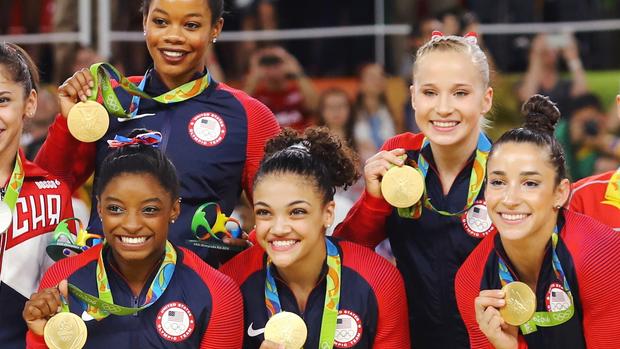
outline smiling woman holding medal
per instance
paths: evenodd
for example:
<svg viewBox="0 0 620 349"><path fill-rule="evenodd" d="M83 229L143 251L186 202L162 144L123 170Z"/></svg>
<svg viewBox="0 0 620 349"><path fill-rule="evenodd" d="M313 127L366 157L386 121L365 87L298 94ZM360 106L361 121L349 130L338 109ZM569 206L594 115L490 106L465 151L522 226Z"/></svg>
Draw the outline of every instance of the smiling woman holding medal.
<svg viewBox="0 0 620 349"><path fill-rule="evenodd" d="M98 140L103 134L106 140L117 134L126 134L135 127L160 131L164 136L160 149L175 163L181 182L181 215L171 228L170 240L180 246L186 246L216 267L222 258L187 240L195 240L191 231L192 219L202 205L210 202L217 203L225 215L230 215L243 189L250 196L252 180L262 156L265 141L280 131L276 119L268 108L246 94L214 80L204 66L208 46L215 42L223 27L223 0L153 0L143 2L144 29L145 41L153 61L153 68L148 70L143 77L123 78L111 65L99 64L77 72L59 87L61 114L50 129L50 133L36 160L44 168L65 178L72 188L77 188L94 172L97 183L102 161L108 152L106 141ZM92 209L89 232L102 233L95 208ZM104 104L111 117L106 117L96 100ZM225 248L226 244L219 244L217 248ZM110 77L117 85L110 84Z"/></svg>
<svg viewBox="0 0 620 349"><path fill-rule="evenodd" d="M61 260L49 269L42 279L40 291L32 296L23 309L23 316L29 327L27 342L29 348L47 347L52 348L81 348L84 344L90 348L163 348L167 347L200 348L239 348L242 340L242 300L238 289L232 280L209 266L189 250L177 247L167 240L169 227L180 215L178 180L174 166L157 147L161 140L161 133L138 130L128 137L117 137L109 146L117 148L104 160L96 189L98 202L97 207L104 231L105 242L90 248L77 256Z"/></svg>
<svg viewBox="0 0 620 349"><path fill-rule="evenodd" d="M314 348L409 348L407 309L402 278L395 267L372 251L352 243L325 236L326 229L333 223L335 205L333 198L336 188L353 184L358 176L354 154L325 128L309 128L302 137L290 129L268 142L254 185L254 209L257 245L241 253L223 266L222 271L233 278L240 286L244 299L246 335L243 348L280 348L281 344L287 349Z"/></svg>
<svg viewBox="0 0 620 349"><path fill-rule="evenodd" d="M487 215L483 195L486 159L491 143L482 131L486 113L491 109L493 92L489 84L489 68L486 57L478 45L474 33L464 37L446 36L434 31L432 39L419 49L413 71L413 84L410 89L416 122L422 134L403 133L387 141L380 152L367 161L364 170L366 191L350 211L346 219L336 229L334 235L372 248L388 237L398 266L404 278L409 305L412 346L416 348L468 348L467 333L458 313L453 285L456 272L469 253L493 228Z"/></svg>
<svg viewBox="0 0 620 349"><path fill-rule="evenodd" d="M20 314L27 299L37 289L41 276L53 262L46 254L46 247L52 239L53 231L60 221L73 215L70 189L59 178L48 173L26 159L19 146L25 121L33 117L37 108L38 71L28 54L18 46L10 43L0 43L0 271L0 347L10 349L24 347L24 338L27 328L24 322L20 320Z"/></svg>
<svg viewBox="0 0 620 349"><path fill-rule="evenodd" d="M620 298L620 289L612 283L620 278L620 235L592 218L562 208L568 198L571 187L567 178L564 152L552 133L561 114L555 105L546 97L535 95L523 105L525 120L523 127L508 131L497 140L491 151L487 165L488 176L485 195L491 219L498 229L472 252L457 274L455 286L459 308L469 333L471 348L515 349L520 348L616 348L620 340L620 322L613 306L614 300Z"/></svg>

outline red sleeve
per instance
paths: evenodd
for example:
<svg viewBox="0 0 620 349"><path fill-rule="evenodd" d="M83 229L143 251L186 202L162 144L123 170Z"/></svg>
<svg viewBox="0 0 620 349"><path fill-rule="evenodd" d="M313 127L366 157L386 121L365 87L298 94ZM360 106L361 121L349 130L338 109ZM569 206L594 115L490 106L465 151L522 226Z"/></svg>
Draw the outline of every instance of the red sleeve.
<svg viewBox="0 0 620 349"><path fill-rule="evenodd" d="M211 304L212 308L211 314L208 325L200 344L200 349L221 348L241 348L244 336L243 329L244 317L242 296L239 289L231 279L225 275L209 266L192 252L186 249L180 248L184 253L183 262L198 273L210 291L212 298Z"/></svg>
<svg viewBox="0 0 620 349"><path fill-rule="evenodd" d="M34 162L43 169L61 178L62 181L68 184L72 192L83 184L93 172L95 167L96 143L83 143L73 137L69 132L66 118L58 114L54 123L50 126L47 138L38 152Z"/></svg>
<svg viewBox="0 0 620 349"><path fill-rule="evenodd" d="M379 243L387 237L385 229L385 224L387 217L392 213L392 207L382 198L374 198L365 191L348 213L344 221L337 226L333 234L335 236L347 240L372 248L376 247ZM405 133L396 136L386 141L380 150L392 150L397 148L412 149L419 149L423 139L423 135L418 135L410 133Z"/></svg>
<svg viewBox="0 0 620 349"><path fill-rule="evenodd" d="M252 187L254 178L264 154L264 149L266 142L280 132L280 127L272 111L261 102L251 97L244 92L239 90L233 89L224 84L220 83L221 88L231 93L244 107L247 117L247 136L246 159L242 177L242 186L251 204L252 200Z"/></svg>
<svg viewBox="0 0 620 349"><path fill-rule="evenodd" d="M263 267L263 259L265 253L261 246L256 245L238 254L222 266L219 270L233 279L237 285L241 286L249 276Z"/></svg>
<svg viewBox="0 0 620 349"><path fill-rule="evenodd" d="M77 270L83 267L90 262L97 259L102 246L101 244L88 250L77 256L63 259L51 266L44 275L40 284L39 290L54 287L61 281L67 278ZM43 337L35 334L28 330L26 337L26 347L29 349L40 349L47 348Z"/></svg>
<svg viewBox="0 0 620 349"><path fill-rule="evenodd" d="M589 217L576 213L566 212L567 223L565 225L563 239L572 256L578 281L580 299L583 311L583 327L587 348L611 348L616 347L620 341L620 322L617 314L610 306L610 301L620 299L620 290L613 282L620 279L620 235L608 227Z"/></svg>
<svg viewBox="0 0 620 349"><path fill-rule="evenodd" d="M485 336L480 330L476 320L475 309L475 298L480 294L480 285L488 258L493 249L493 243L496 233L492 233L483 240L471 253L459 269L455 278L455 291L458 308L469 335L470 344L470 348L478 348L493 349L493 347Z"/></svg>
<svg viewBox="0 0 620 349"><path fill-rule="evenodd" d="M343 251L343 266L352 269L362 276L372 288L378 303L378 314L376 336L372 347L376 349L410 348L410 341L408 307L403 280L398 270L386 260L372 251L358 245L348 242L341 242L340 245Z"/></svg>

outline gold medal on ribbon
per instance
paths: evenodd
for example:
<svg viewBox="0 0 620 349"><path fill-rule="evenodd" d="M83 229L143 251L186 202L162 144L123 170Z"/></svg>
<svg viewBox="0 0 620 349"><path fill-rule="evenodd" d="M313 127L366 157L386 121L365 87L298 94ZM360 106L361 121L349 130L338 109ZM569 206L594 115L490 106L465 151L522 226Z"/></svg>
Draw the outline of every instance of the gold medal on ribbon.
<svg viewBox="0 0 620 349"><path fill-rule="evenodd" d="M307 328L303 319L296 314L291 312L283 311L272 316L267 323L265 327L264 338L275 343L285 345L285 349L299 349L303 347L307 337Z"/></svg>
<svg viewBox="0 0 620 349"><path fill-rule="evenodd" d="M12 221L12 213L10 208L7 203L3 202L5 201L0 201L0 234L4 233L10 226Z"/></svg>
<svg viewBox="0 0 620 349"><path fill-rule="evenodd" d="M502 317L508 324L515 326L519 326L531 319L536 309L536 297L534 293L528 285L522 282L514 281L505 285L502 289L505 293L505 297L506 305L499 310Z"/></svg>
<svg viewBox="0 0 620 349"><path fill-rule="evenodd" d="M94 101L89 101L85 102L79 102L71 108L67 117L67 122L70 133L77 139L83 142L94 142L102 138L108 130L109 124L109 117L106 109L100 104Z"/></svg>
<svg viewBox="0 0 620 349"><path fill-rule="evenodd" d="M388 203L393 206L399 208L407 208L412 206L419 201L424 191L424 179L419 171L410 166L405 165L401 167L395 166L389 169L383 177L381 183L381 189L383 196Z"/></svg>
<svg viewBox="0 0 620 349"><path fill-rule="evenodd" d="M78 316L70 312L62 312L55 315L48 320L44 328L44 340L49 349L81 349L85 345L87 337L87 329L83 320Z"/></svg>

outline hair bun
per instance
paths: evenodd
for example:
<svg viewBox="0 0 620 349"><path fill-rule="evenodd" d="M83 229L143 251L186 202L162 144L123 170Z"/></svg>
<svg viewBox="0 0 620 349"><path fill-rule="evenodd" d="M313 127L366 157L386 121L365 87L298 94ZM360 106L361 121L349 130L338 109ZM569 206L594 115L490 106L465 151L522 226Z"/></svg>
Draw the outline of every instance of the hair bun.
<svg viewBox="0 0 620 349"><path fill-rule="evenodd" d="M530 97L522 106L522 113L525 117L525 121L523 127L530 130L548 134L553 134L561 114L556 104L546 96L537 94Z"/></svg>

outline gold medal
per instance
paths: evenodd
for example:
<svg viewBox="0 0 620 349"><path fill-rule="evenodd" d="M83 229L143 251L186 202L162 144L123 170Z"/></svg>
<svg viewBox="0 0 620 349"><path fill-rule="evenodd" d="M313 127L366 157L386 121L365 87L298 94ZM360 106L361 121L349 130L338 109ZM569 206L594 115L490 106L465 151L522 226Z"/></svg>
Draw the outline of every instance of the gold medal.
<svg viewBox="0 0 620 349"><path fill-rule="evenodd" d="M383 177L381 183L381 189L383 196L388 203L393 206L399 208L407 208L412 206L419 201L424 191L424 179L419 171L410 166L405 165L401 167L395 166L389 169Z"/></svg>
<svg viewBox="0 0 620 349"><path fill-rule="evenodd" d="M62 312L55 315L48 320L44 328L44 340L49 349L81 349L85 345L87 337L87 329L83 320L78 316L70 312Z"/></svg>
<svg viewBox="0 0 620 349"><path fill-rule="evenodd" d="M285 349L299 349L303 347L307 337L307 328L303 319L296 314L291 312L283 311L272 316L265 326L264 338L275 343L285 345Z"/></svg>
<svg viewBox="0 0 620 349"><path fill-rule="evenodd" d="M12 213L10 208L7 203L3 202L5 201L0 201L0 234L4 233L10 226L12 221Z"/></svg>
<svg viewBox="0 0 620 349"><path fill-rule="evenodd" d="M89 101L85 102L79 102L71 108L67 117L67 122L70 133L77 139L83 142L94 142L102 138L108 130L109 124L109 117L106 109L100 104L94 101Z"/></svg>
<svg viewBox="0 0 620 349"><path fill-rule="evenodd" d="M506 305L499 310L502 317L509 325L519 326L531 319L536 309L536 297L534 293L526 283L516 281L506 284L502 289L505 293Z"/></svg>

